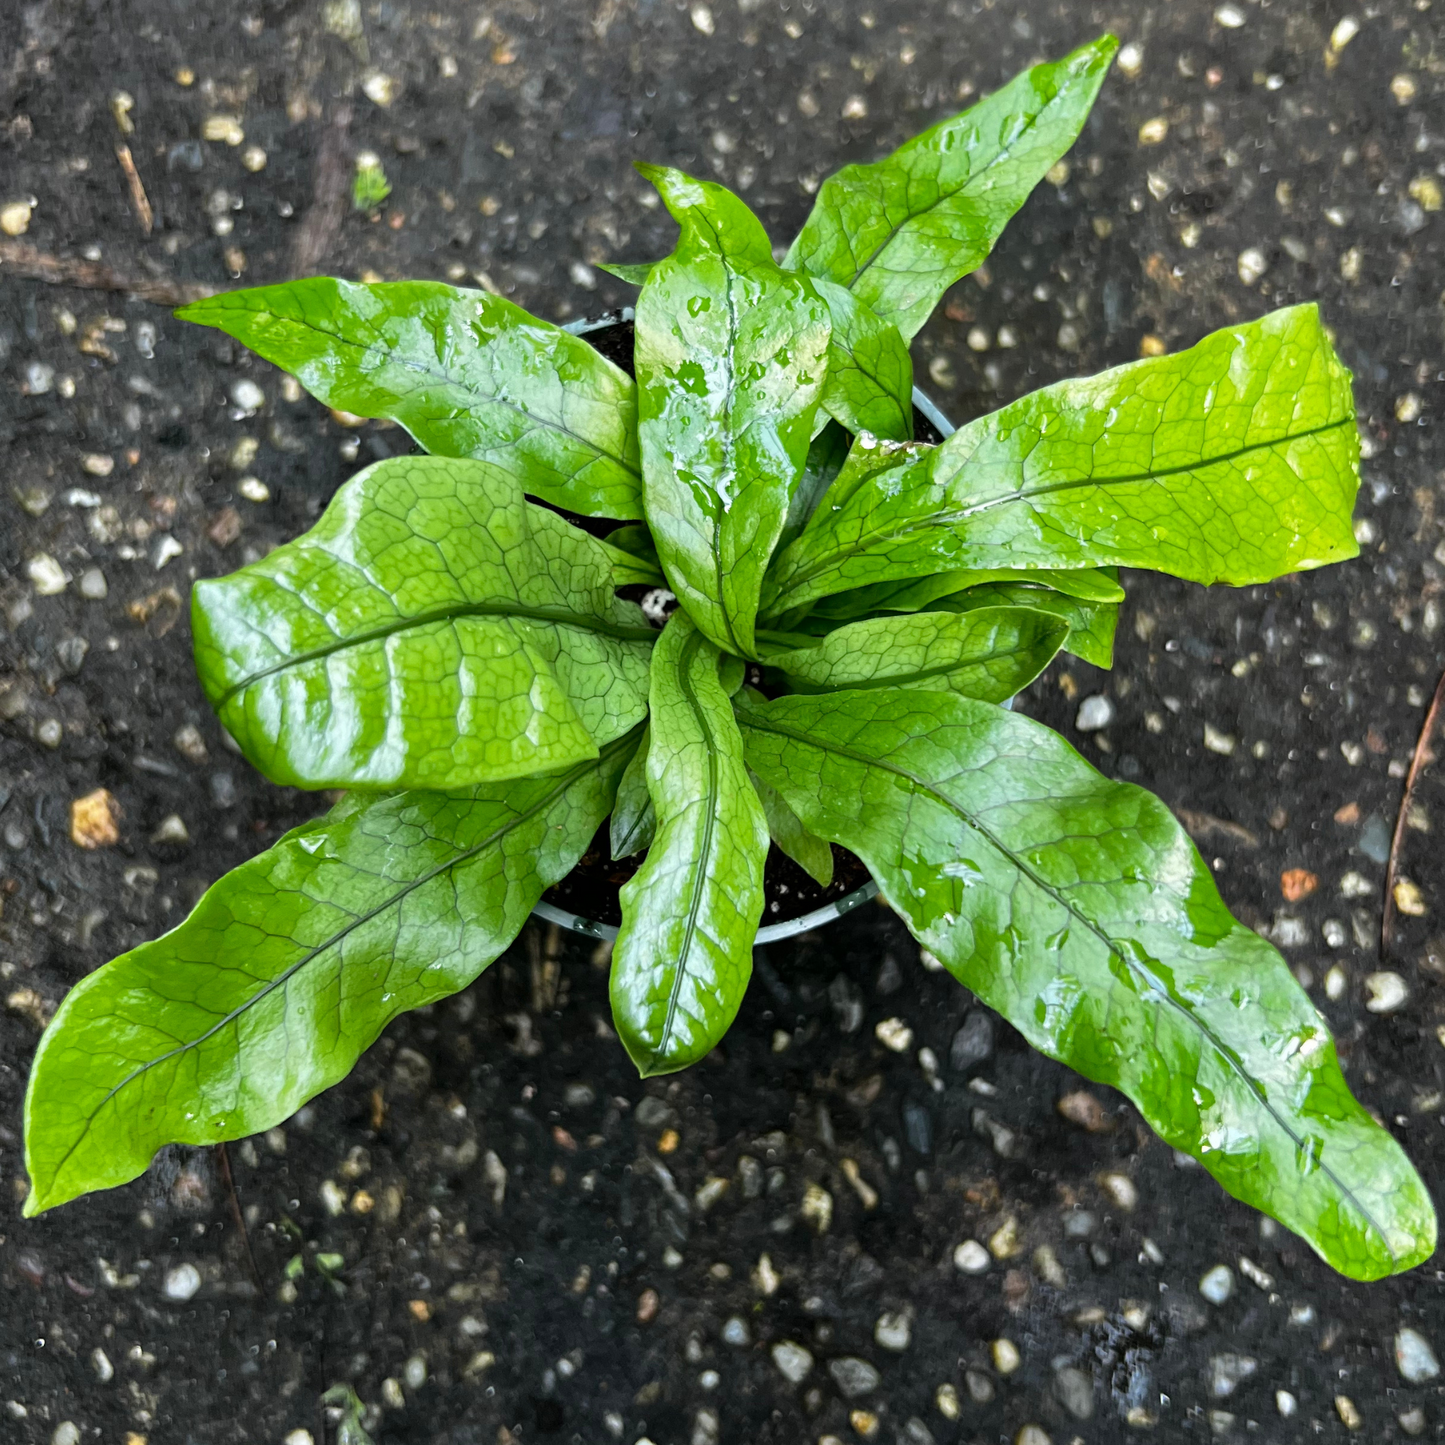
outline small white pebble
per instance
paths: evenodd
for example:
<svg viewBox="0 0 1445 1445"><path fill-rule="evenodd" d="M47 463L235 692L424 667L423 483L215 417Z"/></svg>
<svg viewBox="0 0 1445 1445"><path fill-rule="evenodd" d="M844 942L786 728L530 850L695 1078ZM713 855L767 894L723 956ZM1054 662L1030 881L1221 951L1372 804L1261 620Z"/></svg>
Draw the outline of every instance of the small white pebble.
<svg viewBox="0 0 1445 1445"><path fill-rule="evenodd" d="M955 1421L961 1417L961 1402L956 1388L950 1382L939 1385L935 1394L935 1404L940 1413L948 1420Z"/></svg>
<svg viewBox="0 0 1445 1445"><path fill-rule="evenodd" d="M12 237L18 237L28 230L33 209L32 203L28 200L7 203L0 207L0 232Z"/></svg>
<svg viewBox="0 0 1445 1445"><path fill-rule="evenodd" d="M80 1445L81 1439L81 1433L78 1427L71 1421L65 1420L58 1425L51 1435L51 1445Z"/></svg>
<svg viewBox="0 0 1445 1445"><path fill-rule="evenodd" d="M978 1241L970 1239L958 1244L953 1253L953 1263L958 1270L966 1274L975 1275L983 1273L990 1267L991 1261L989 1253Z"/></svg>
<svg viewBox="0 0 1445 1445"><path fill-rule="evenodd" d="M271 495L269 487L256 476L247 476L240 481L237 489L242 498L255 504L260 504L269 500Z"/></svg>
<svg viewBox="0 0 1445 1445"><path fill-rule="evenodd" d="M902 1053L910 1051L913 1041L913 1031L901 1018L893 1017L879 1022L875 1028L875 1035L881 1044L893 1052Z"/></svg>
<svg viewBox="0 0 1445 1445"><path fill-rule="evenodd" d="M1290 1418L1297 1412L1298 1402L1295 1396L1288 1391L1280 1389L1276 1391L1275 1399L1278 1412L1283 1418Z"/></svg>
<svg viewBox="0 0 1445 1445"><path fill-rule="evenodd" d="M1274 1277L1252 1261L1246 1257L1240 1256L1238 1263L1240 1272L1257 1287L1263 1291L1272 1291L1275 1286Z"/></svg>
<svg viewBox="0 0 1445 1445"><path fill-rule="evenodd" d="M841 117L846 120L860 120L866 118L868 112L866 101L862 96L854 95L847 98L842 108Z"/></svg>
<svg viewBox="0 0 1445 1445"><path fill-rule="evenodd" d="M692 6L690 13L690 19L695 29L705 36L711 37L715 31L715 22L712 10L708 5L699 3Z"/></svg>
<svg viewBox="0 0 1445 1445"><path fill-rule="evenodd" d="M1009 1339L1002 1337L992 1341L991 1352L994 1366L1000 1375L1007 1375L1016 1371L1022 1363L1020 1353L1016 1345Z"/></svg>
<svg viewBox="0 0 1445 1445"><path fill-rule="evenodd" d="M347 1193L336 1182L330 1179L325 1179L320 1189L320 1193L323 1204L329 1214L334 1217L339 1216L344 1212L347 1201Z"/></svg>
<svg viewBox="0 0 1445 1445"><path fill-rule="evenodd" d="M1216 22L1222 27L1230 29L1237 29L1245 25L1246 18L1243 12L1236 4L1223 4L1216 8L1214 15Z"/></svg>
<svg viewBox="0 0 1445 1445"><path fill-rule="evenodd" d="M1142 71L1144 55L1143 49L1137 42L1129 42L1120 49L1117 58L1118 69L1129 79L1135 79Z"/></svg>
<svg viewBox="0 0 1445 1445"><path fill-rule="evenodd" d="M1227 1265L1219 1264L1207 1271L1199 1281L1199 1292L1212 1304L1221 1305L1230 1298L1234 1289L1234 1275Z"/></svg>
<svg viewBox="0 0 1445 1445"><path fill-rule="evenodd" d="M1144 122L1140 127L1138 133L1138 140L1141 145L1151 146L1162 143L1168 135L1169 125L1168 120L1162 117L1154 117Z"/></svg>
<svg viewBox="0 0 1445 1445"><path fill-rule="evenodd" d="M265 393L256 382L248 378L243 378L234 382L230 388L230 397L235 406L249 413L253 413L261 408L265 401Z"/></svg>
<svg viewBox="0 0 1445 1445"><path fill-rule="evenodd" d="M813 1356L807 1349L793 1341L783 1340L772 1347L771 1357L777 1369L793 1384L799 1384L811 1372L814 1362Z"/></svg>
<svg viewBox="0 0 1445 1445"><path fill-rule="evenodd" d="M1351 16L1346 16L1337 23L1331 33L1329 43L1331 49L1337 52L1342 51L1358 33L1360 28L1359 21Z"/></svg>
<svg viewBox="0 0 1445 1445"><path fill-rule="evenodd" d="M362 91L375 104L382 108L389 107L399 95L400 87L395 78L381 71L373 69L365 73L362 80Z"/></svg>
<svg viewBox="0 0 1445 1445"><path fill-rule="evenodd" d="M1268 269L1268 262L1262 250L1257 247L1250 247L1241 252L1237 259L1237 272L1240 280L1246 285L1253 285L1262 278Z"/></svg>
<svg viewBox="0 0 1445 1445"><path fill-rule="evenodd" d="M242 154L242 165L248 172L257 173L264 169L267 163L267 153L261 146L253 145L247 147Z"/></svg>
<svg viewBox="0 0 1445 1445"><path fill-rule="evenodd" d="M1401 975L1392 971L1379 971L1368 975L1364 981L1370 996L1366 1001L1366 1010L1378 1014L1393 1012L1405 1002L1408 995L1407 985Z"/></svg>
<svg viewBox="0 0 1445 1445"><path fill-rule="evenodd" d="M1095 694L1084 698L1076 715L1075 726L1078 731L1085 732L1099 731L1108 726L1115 716L1114 706L1110 698L1102 694Z"/></svg>
<svg viewBox="0 0 1445 1445"><path fill-rule="evenodd" d="M1343 280L1353 283L1359 280L1362 272L1363 252L1359 246L1352 246L1341 256L1340 265L1340 273Z"/></svg>
<svg viewBox="0 0 1445 1445"><path fill-rule="evenodd" d="M1394 1348L1397 1367L1402 1377L1411 1384L1419 1384L1435 1379L1440 1373L1440 1364L1429 1342L1418 1331L1404 1326L1395 1335Z"/></svg>
<svg viewBox="0 0 1445 1445"><path fill-rule="evenodd" d="M908 1313L901 1312L886 1312L879 1317L875 1324L874 1335L875 1342L881 1347L900 1354L907 1349L911 1340L911 1320Z"/></svg>
<svg viewBox="0 0 1445 1445"><path fill-rule="evenodd" d="M1421 414L1423 407L1422 399L1418 394L1411 392L1402 395L1396 400L1394 410L1397 421L1408 424L1416 421Z"/></svg>
<svg viewBox="0 0 1445 1445"><path fill-rule="evenodd" d="M308 1429L298 1428L289 1432L284 1438L284 1445L315 1445L314 1437Z"/></svg>
<svg viewBox="0 0 1445 1445"><path fill-rule="evenodd" d="M114 1367L105 1351L98 1347L91 1353L91 1364L101 1384L109 1383L114 1378Z"/></svg>
<svg viewBox="0 0 1445 1445"><path fill-rule="evenodd" d="M405 1397L400 1381L393 1377L387 1377L381 1384L381 1394L383 1402L388 1408L401 1410L405 1405Z"/></svg>
<svg viewBox="0 0 1445 1445"><path fill-rule="evenodd" d="M735 1348L741 1348L747 1346L751 1341L751 1336L749 1328L746 1322L741 1316L735 1315L729 1317L722 1327L721 1335L723 1342Z"/></svg>
<svg viewBox="0 0 1445 1445"><path fill-rule="evenodd" d="M417 1353L408 1358L404 1366L403 1375L407 1387L415 1391L419 1389L425 1384L428 1375L426 1359L424 1355Z"/></svg>
<svg viewBox="0 0 1445 1445"><path fill-rule="evenodd" d="M115 465L113 457L104 453L84 454L81 460L82 469L89 475L103 478L111 475Z"/></svg>
<svg viewBox="0 0 1445 1445"><path fill-rule="evenodd" d="M68 576L53 556L42 552L34 555L27 561L26 572L37 595L44 596L57 595L65 590L69 580Z"/></svg>
<svg viewBox="0 0 1445 1445"><path fill-rule="evenodd" d="M1402 106L1407 106L1415 99L1417 92L1417 86L1413 77L1407 74L1401 73L1393 77L1390 86L1390 92L1398 104Z"/></svg>
<svg viewBox="0 0 1445 1445"><path fill-rule="evenodd" d="M186 1263L170 1269L164 1277L163 1292L168 1299L180 1302L189 1301L199 1290L202 1284L200 1273L193 1264Z"/></svg>
<svg viewBox="0 0 1445 1445"><path fill-rule="evenodd" d="M976 352L984 352L988 350L991 344L991 337L989 332L986 328L976 325L969 330L966 340L970 349Z"/></svg>
<svg viewBox="0 0 1445 1445"><path fill-rule="evenodd" d="M1206 721L1204 724L1203 739L1206 749L1220 755L1231 756L1237 746L1236 736L1223 731Z"/></svg>
<svg viewBox="0 0 1445 1445"><path fill-rule="evenodd" d="M1100 1176L1099 1181L1100 1186L1118 1208L1128 1211L1136 1206L1138 1197L1136 1187L1133 1182L1127 1175L1117 1172L1109 1172Z"/></svg>
<svg viewBox="0 0 1445 1445"><path fill-rule="evenodd" d="M1336 1002L1343 997L1347 986L1347 977L1344 970L1340 965L1336 964L1327 971L1324 982L1325 995L1331 1002Z"/></svg>

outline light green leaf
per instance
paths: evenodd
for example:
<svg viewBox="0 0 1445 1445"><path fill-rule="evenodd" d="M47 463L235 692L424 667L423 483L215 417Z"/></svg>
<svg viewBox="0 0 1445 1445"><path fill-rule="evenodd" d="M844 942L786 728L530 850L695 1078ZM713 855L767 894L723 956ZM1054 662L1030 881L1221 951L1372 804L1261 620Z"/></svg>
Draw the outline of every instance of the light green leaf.
<svg viewBox="0 0 1445 1445"><path fill-rule="evenodd" d="M922 610L942 598L988 583L1030 583L1045 586L1074 598L1091 602L1121 602L1125 594L1117 579L1116 568L1085 568L1061 570L1041 569L1002 569L942 572L930 577L881 583L821 599L814 610L816 616L846 621L881 611L906 612Z"/></svg>
<svg viewBox="0 0 1445 1445"><path fill-rule="evenodd" d="M1429 1196L1396 1141L1350 1096L1326 1026L1273 947L1229 916L1202 861L1169 810L1143 790L1102 778L1054 733L1022 716L945 693L878 691L780 699L760 707L745 699L739 710L750 766L781 791L810 830L860 855L914 935L988 1005L1000 1011L1034 1046L1089 1078L1123 1090L1167 1144L1196 1156L1229 1192L1275 1216L1350 1278L1372 1279L1411 1268L1433 1253L1437 1226Z"/></svg>
<svg viewBox="0 0 1445 1445"><path fill-rule="evenodd" d="M832 883L834 869L834 859L830 845L807 830L781 794L749 769L749 776L763 808L770 837L781 851L825 888Z"/></svg>
<svg viewBox="0 0 1445 1445"><path fill-rule="evenodd" d="M763 874L769 835L761 803L749 782L732 705L718 675L719 652L680 611L669 620L652 658L647 783L657 816L657 834L638 873L621 890L622 924L613 949L610 989L616 1030L643 1076L676 1071L700 1059L716 1045L738 1012L751 972L753 943L763 908Z"/></svg>
<svg viewBox="0 0 1445 1445"><path fill-rule="evenodd" d="M320 277L223 293L179 309L180 318L217 327L293 375L324 404L363 416L395 419L429 452L439 456L485 459L517 476L528 493L583 515L634 519L643 516L633 380L584 341L497 296L426 281L362 284Z"/></svg>
<svg viewBox="0 0 1445 1445"><path fill-rule="evenodd" d="M641 741L621 776L610 819L609 834L612 859L619 860L631 856L651 846L656 830L656 815L647 785L646 772L651 728L644 727Z"/></svg>
<svg viewBox="0 0 1445 1445"><path fill-rule="evenodd" d="M1046 612L1010 607L984 607L957 612L939 611L875 618L843 626L809 649L767 655L766 664L784 672L797 691L898 687L950 691L997 704L1015 695L1045 668L1069 636L1069 624Z"/></svg>
<svg viewBox="0 0 1445 1445"><path fill-rule="evenodd" d="M612 558L614 585L619 586L634 584L656 586L665 585L665 579L650 532L644 524L632 522L610 532L603 542Z"/></svg>
<svg viewBox="0 0 1445 1445"><path fill-rule="evenodd" d="M640 287L644 284L656 263L651 261L642 263L596 263L597 268L632 285Z"/></svg>
<svg viewBox="0 0 1445 1445"><path fill-rule="evenodd" d="M611 563L605 547L545 508L526 502L514 477L488 463L416 456L377 463L344 484L312 531L230 576L195 584L193 623L199 678L222 721L251 761L273 781L314 788L343 786L453 788L529 774L595 756L598 745L624 733L645 716L648 658L655 634L637 607L614 597Z"/></svg>
<svg viewBox="0 0 1445 1445"><path fill-rule="evenodd" d="M1155 569L1201 583L1251 584L1357 555L1350 517L1358 484L1358 438L1348 372L1336 357L1313 305L1301 305L1214 333L1189 350L1050 386L960 429L921 462L868 472L845 498L835 482L829 503L772 567L765 604L771 614L850 587L962 568L1067 568L1121 565Z"/></svg>
<svg viewBox="0 0 1445 1445"><path fill-rule="evenodd" d="M1021 607L1047 612L1066 624L1070 630L1060 649L1100 668L1109 669L1113 662L1113 649L1119 611L1118 603L1083 601L1055 591L1019 582L1002 582L983 585L929 603L932 609L964 613L976 608Z"/></svg>
<svg viewBox="0 0 1445 1445"><path fill-rule="evenodd" d="M1060 61L1033 67L966 112L937 124L877 163L847 166L822 184L814 208L784 263L843 285L910 341L949 286L983 262L1007 223L1045 173L1074 144L1119 42L1106 34Z"/></svg>
<svg viewBox="0 0 1445 1445"><path fill-rule="evenodd" d="M827 308L805 278L777 268L763 227L742 202L724 188L664 168L641 166L682 228L676 251L654 267L637 303L635 351L646 514L670 585L700 629L722 649L751 656L760 585L801 474L826 373L830 326Z"/></svg>
<svg viewBox="0 0 1445 1445"><path fill-rule="evenodd" d="M912 363L908 346L895 325L880 318L845 287L821 277L813 277L814 288L828 305L832 325L827 378L820 403L823 409L852 433L867 431L883 439L910 441L914 439Z"/></svg>
<svg viewBox="0 0 1445 1445"><path fill-rule="evenodd" d="M353 794L330 813L293 831L211 887L184 924L89 974L68 995L40 1042L25 1099L27 1215L135 1178L165 1143L205 1145L246 1136L279 1124L310 1098L344 1077L392 1017L463 989L512 941L544 890L571 871L603 819L636 738L629 735L561 774L450 794L409 792L369 799Z"/></svg>

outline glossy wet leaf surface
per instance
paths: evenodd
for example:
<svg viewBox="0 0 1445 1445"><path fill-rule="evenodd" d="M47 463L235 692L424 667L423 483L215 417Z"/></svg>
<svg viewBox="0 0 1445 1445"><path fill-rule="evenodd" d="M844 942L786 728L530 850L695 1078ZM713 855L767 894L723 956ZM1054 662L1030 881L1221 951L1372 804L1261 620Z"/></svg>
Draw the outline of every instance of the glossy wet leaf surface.
<svg viewBox="0 0 1445 1445"><path fill-rule="evenodd" d="M362 416L388 418L400 422L425 450L438 456L485 459L517 476L529 494L584 515L630 519L642 517L640 459L637 442L635 389L631 379L584 340L530 314L501 297L427 281L357 283L321 277L229 292L181 308L182 319L217 327L293 375L324 404Z"/></svg>
<svg viewBox="0 0 1445 1445"><path fill-rule="evenodd" d="M344 484L312 531L226 578L197 583L192 597L197 666L208 697L251 761L275 781L313 788L343 786L452 788L529 774L577 761L639 722L645 714L648 658L654 634L637 606L614 597L611 560L604 546L545 508L526 502L514 477L486 463L411 456L374 464Z"/></svg>
<svg viewBox="0 0 1445 1445"><path fill-rule="evenodd" d="M1070 629L1060 649L1094 666L1107 669L1112 666L1115 634L1120 611L1119 603L1084 601L1055 590L1021 582L994 582L935 600L930 606L936 610L966 612L974 608L1017 607L1036 609L1052 614Z"/></svg>
<svg viewBox="0 0 1445 1445"><path fill-rule="evenodd" d="M1154 569L1197 582L1256 583L1357 555L1350 517L1358 482L1358 441L1349 374L1334 353L1313 305L1301 305L1214 333L1187 351L1042 389L962 428L926 456L867 471L846 496L835 482L825 509L775 563L767 592L770 612L853 587L958 568L1131 566Z"/></svg>
<svg viewBox="0 0 1445 1445"><path fill-rule="evenodd" d="M807 454L826 371L830 326L827 307L804 277L784 272L772 260L770 242L757 219L730 191L665 168L644 167L682 230L675 253L654 267L637 303L636 360L646 513L670 584L702 631L724 650L750 656L762 577L785 520Z"/></svg>
<svg viewBox="0 0 1445 1445"><path fill-rule="evenodd" d="M647 785L646 769L649 750L650 728L644 728L641 741L620 778L609 822L609 837L612 859L617 860L631 856L651 846L656 831L656 815Z"/></svg>
<svg viewBox="0 0 1445 1445"><path fill-rule="evenodd" d="M801 867L825 889L832 881L835 866L831 848L826 841L809 832L779 792L750 770L749 776L763 808L770 837L780 850Z"/></svg>
<svg viewBox="0 0 1445 1445"><path fill-rule="evenodd" d="M877 163L847 166L822 184L813 209L785 262L848 288L883 319L895 323L905 339L912 339L949 286L983 262L1009 220L1052 165L1071 147L1086 118L1118 44L1106 35L1061 60L1031 68L970 109L929 129Z"/></svg>
<svg viewBox="0 0 1445 1445"><path fill-rule="evenodd" d="M762 807L749 781L731 701L718 675L719 651L681 614L675 614L664 630L653 658L647 785L656 813L656 835L640 870L621 890L622 924L613 949L610 988L615 1028L643 1076L675 1071L702 1058L721 1038L739 1008L751 974L753 942L764 906L763 873L769 834Z"/></svg>
<svg viewBox="0 0 1445 1445"><path fill-rule="evenodd" d="M866 430L883 439L913 441L914 425L912 397L913 371L907 343L893 324L879 317L844 286L817 276L813 285L828 307L832 325L827 378L821 401L822 409L853 434Z"/></svg>
<svg viewBox="0 0 1445 1445"><path fill-rule="evenodd" d="M308 1099L345 1076L392 1017L465 988L513 939L544 890L570 871L605 816L635 739L629 735L561 774L451 794L409 792L368 799L354 794L326 815L293 831L211 887L184 924L91 973L67 997L39 1046L26 1100L27 1215L138 1176L164 1143L208 1144L254 1134L282 1122Z"/></svg>
<svg viewBox="0 0 1445 1445"><path fill-rule="evenodd" d="M1397 1142L1350 1096L1326 1025L1271 945L1230 917L1192 844L1164 805L1143 790L1101 777L1055 734L1024 717L945 693L880 690L740 704L748 763L783 794L810 830L859 854L918 940L1036 1047L1090 1078L1122 1089L1166 1143L1196 1156L1230 1193L1265 1210L1307 1240L1331 1265L1353 1278L1372 1279L1413 1267L1433 1253L1436 1225L1430 1198Z"/></svg>
<svg viewBox="0 0 1445 1445"><path fill-rule="evenodd" d="M1069 635L1068 623L1048 612L1006 607L987 607L961 612L927 612L876 618L842 626L819 644L804 650L767 654L767 664L780 670L797 691L898 687L951 691L990 702L1001 702L1017 694L1047 666Z"/></svg>

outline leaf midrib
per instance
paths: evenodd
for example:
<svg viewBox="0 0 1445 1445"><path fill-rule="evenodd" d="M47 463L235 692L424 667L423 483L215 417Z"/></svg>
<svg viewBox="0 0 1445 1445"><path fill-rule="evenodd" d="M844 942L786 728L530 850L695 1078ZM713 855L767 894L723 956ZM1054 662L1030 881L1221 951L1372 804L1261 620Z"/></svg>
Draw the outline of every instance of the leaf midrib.
<svg viewBox="0 0 1445 1445"><path fill-rule="evenodd" d="M57 1177L84 1140L101 1112L122 1090L149 1071L204 1044L210 1038L236 1020L357 929L377 917L438 876L471 860L547 809L587 771L599 768L633 739L632 732L600 748L598 756L578 764L557 779L556 785L527 809L507 820L479 843L455 855L402 886L368 912L358 916L321 943L306 950L301 957L197 1037L139 1065L108 1091L93 1109L79 1134L51 1170L51 1178Z"/></svg>
<svg viewBox="0 0 1445 1445"><path fill-rule="evenodd" d="M838 691L871 690L886 687L905 687L916 681L945 676L990 663L1030 654L1034 649L1033 643L1021 640L1013 645L976 656L962 657L930 667L863 680L844 682L821 682L798 671L790 674L812 685ZM775 658L769 660L769 665L785 672L790 670ZM1069 628L1065 625L1059 632L1060 637L1067 636Z"/></svg>
<svg viewBox="0 0 1445 1445"><path fill-rule="evenodd" d="M567 610L525 606L507 601L458 604L400 618L359 633L291 655L281 661L247 675L227 688L214 703L218 711L243 691L268 677L353 647L359 647L412 629L468 617L496 617L579 628L622 641L655 642L660 633L649 626L634 627Z"/></svg>
<svg viewBox="0 0 1445 1445"><path fill-rule="evenodd" d="M855 750L749 712L742 724L844 757L867 768L876 768L895 775L936 800L982 837L1003 858L1097 938L1120 963L1140 980L1145 988L1191 1025L1231 1070L1297 1150L1303 1141L1234 1054L1204 1021L1196 1017L1173 994L1143 968L1098 924L1021 859L973 814L926 779L899 765ZM1330 1166L1322 1161L1318 1168L1332 1181L1382 1243L1393 1263L1398 1258L1388 1235L1350 1187Z"/></svg>
<svg viewBox="0 0 1445 1445"><path fill-rule="evenodd" d="M856 541L821 555L813 566L801 569L789 579L786 591L780 591L770 605L770 612L781 610L777 604L840 562L865 552L877 545L899 540L931 528L953 526L999 507L1067 491L1153 481L1206 470L1261 451L1273 449L1355 423L1352 414L1283 436L1250 444L1191 463L1112 476L1093 476L1022 488L987 499L971 506L916 517L909 525L863 533ZM946 480L929 482L946 490L967 468L967 461L953 470Z"/></svg>
<svg viewBox="0 0 1445 1445"><path fill-rule="evenodd" d="M526 417L529 421L569 438L585 448L613 462L627 474L641 481L640 469L592 439L585 437L563 424L496 393L483 391L457 372L439 370L406 357L393 345L384 342L366 343L357 341L330 330L305 317L296 317L273 311L261 312L240 308L246 314L253 317L264 315L305 328L327 337L340 346L353 348L366 355L380 355L390 362L438 384L456 386L481 405L496 405Z"/></svg>

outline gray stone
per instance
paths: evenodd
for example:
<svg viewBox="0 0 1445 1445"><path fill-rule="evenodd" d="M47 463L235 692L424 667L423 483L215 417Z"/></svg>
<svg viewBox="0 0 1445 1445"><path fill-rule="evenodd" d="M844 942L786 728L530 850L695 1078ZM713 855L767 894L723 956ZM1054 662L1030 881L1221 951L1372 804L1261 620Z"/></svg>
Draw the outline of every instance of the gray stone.
<svg viewBox="0 0 1445 1445"><path fill-rule="evenodd" d="M896 1437L898 1445L936 1445L936 1437L924 1422L916 1416L908 1419L899 1430Z"/></svg>
<svg viewBox="0 0 1445 1445"><path fill-rule="evenodd" d="M904 1352L911 1342L911 1317L905 1310L896 1312L886 1312L879 1317L875 1325L874 1336L876 1342L882 1347L895 1352Z"/></svg>
<svg viewBox="0 0 1445 1445"><path fill-rule="evenodd" d="M1085 698L1078 709L1075 725L1078 731L1085 732L1098 731L1108 726L1113 719L1115 710L1112 702L1106 695L1096 694Z"/></svg>
<svg viewBox="0 0 1445 1445"><path fill-rule="evenodd" d="M801 1383L812 1370L814 1362L812 1354L805 1348L794 1341L784 1340L773 1346L771 1356L777 1369L793 1384Z"/></svg>
<svg viewBox="0 0 1445 1445"><path fill-rule="evenodd" d="M751 1340L750 1330L746 1322L741 1316L733 1315L727 1319L722 1328L721 1337L726 1344L739 1348L747 1346Z"/></svg>
<svg viewBox="0 0 1445 1445"><path fill-rule="evenodd" d="M932 1123L928 1111L920 1104L910 1101L902 1108L905 1136L910 1147L916 1152L925 1156L931 1153L932 1141Z"/></svg>
<svg viewBox="0 0 1445 1445"><path fill-rule="evenodd" d="M1256 1372L1259 1364L1255 1358L1230 1352L1211 1357L1209 1364L1211 1391L1215 1398L1223 1399L1231 1395L1237 1387Z"/></svg>
<svg viewBox="0 0 1445 1445"><path fill-rule="evenodd" d="M675 1123L677 1117L674 1109L662 1099L648 1094L636 1106L634 1117L638 1126L644 1128L659 1128Z"/></svg>
<svg viewBox="0 0 1445 1445"><path fill-rule="evenodd" d="M1211 1304L1222 1305L1233 1294L1234 1284L1233 1272L1226 1265L1220 1264L1210 1269L1199 1281L1199 1291Z"/></svg>
<svg viewBox="0 0 1445 1445"><path fill-rule="evenodd" d="M992 1020L988 1013L980 1007L970 1012L962 1026L956 1031L951 1044L949 1057L951 1067L957 1071L965 1071L986 1060L992 1055L994 1047L994 1030Z"/></svg>
<svg viewBox="0 0 1445 1445"><path fill-rule="evenodd" d="M1440 1364L1430 1344L1423 1335L1411 1328L1405 1326L1396 1333L1394 1341L1395 1359L1401 1376L1409 1383L1416 1384L1427 1382L1436 1378L1440 1373Z"/></svg>
<svg viewBox="0 0 1445 1445"><path fill-rule="evenodd" d="M1094 1384L1091 1376L1083 1370L1074 1366L1064 1366L1055 1371L1055 1390L1061 1403L1075 1419L1082 1421L1090 1419L1094 1411Z"/></svg>
<svg viewBox="0 0 1445 1445"><path fill-rule="evenodd" d="M202 1280L199 1272L193 1264L187 1263L176 1266L168 1271L163 1280L163 1292L166 1298L178 1302L185 1302L194 1297L201 1287Z"/></svg>
<svg viewBox="0 0 1445 1445"><path fill-rule="evenodd" d="M829 1361L828 1370L840 1392L848 1399L855 1399L876 1390L881 1382L880 1372L870 1363L858 1357L841 1357Z"/></svg>

